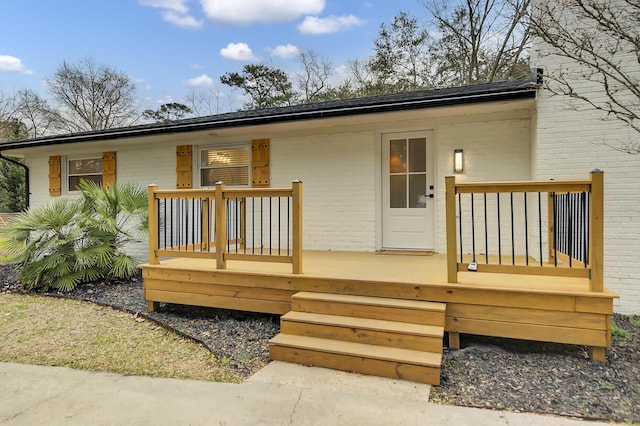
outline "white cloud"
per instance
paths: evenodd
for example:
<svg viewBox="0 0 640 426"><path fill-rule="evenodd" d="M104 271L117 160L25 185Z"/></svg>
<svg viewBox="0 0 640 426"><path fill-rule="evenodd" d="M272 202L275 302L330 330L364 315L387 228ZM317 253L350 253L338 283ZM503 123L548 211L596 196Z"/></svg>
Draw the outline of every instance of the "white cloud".
<svg viewBox="0 0 640 426"><path fill-rule="evenodd" d="M341 31L347 30L353 27L363 25L365 21L353 15L348 15L338 16L332 15L325 18L320 18L313 16L306 16L303 22L297 27L300 32L304 34L322 34L335 33Z"/></svg>
<svg viewBox="0 0 640 426"><path fill-rule="evenodd" d="M194 64L190 64L189 67L191 69L202 69L203 67L202 65L195 63Z"/></svg>
<svg viewBox="0 0 640 426"><path fill-rule="evenodd" d="M187 0L139 0L139 3L144 6L148 6L162 10L163 20L182 28L196 29L202 27L203 21L197 19L188 13L189 9L185 4Z"/></svg>
<svg viewBox="0 0 640 426"><path fill-rule="evenodd" d="M190 87L204 87L206 88L215 86L214 85L214 80L206 74L203 74L199 76L191 79L187 80L187 85Z"/></svg>
<svg viewBox="0 0 640 426"><path fill-rule="evenodd" d="M252 50L244 41L239 43L229 43L226 48L222 48L220 51L220 54L223 58L238 61L250 61L258 59L254 55Z"/></svg>
<svg viewBox="0 0 640 426"><path fill-rule="evenodd" d="M292 58L300 55L300 49L294 45L290 44L285 45L279 45L269 51L273 56L286 59Z"/></svg>
<svg viewBox="0 0 640 426"><path fill-rule="evenodd" d="M186 28L196 29L202 27L204 21L195 19L192 15L177 13L173 11L167 11L163 13L163 19L168 22L173 24L179 27Z"/></svg>
<svg viewBox="0 0 640 426"><path fill-rule="evenodd" d="M141 5L153 7L162 9L166 9L182 13L187 13L188 9L185 4L186 0L138 0Z"/></svg>
<svg viewBox="0 0 640 426"><path fill-rule="evenodd" d="M33 75L34 72L26 68L22 62L21 59L13 56L5 55L0 55L0 71L17 72L28 75Z"/></svg>
<svg viewBox="0 0 640 426"><path fill-rule="evenodd" d="M325 0L201 0L202 7L207 16L212 20L237 24L247 24L261 22L280 22L293 20L302 15L321 13L325 6Z"/></svg>

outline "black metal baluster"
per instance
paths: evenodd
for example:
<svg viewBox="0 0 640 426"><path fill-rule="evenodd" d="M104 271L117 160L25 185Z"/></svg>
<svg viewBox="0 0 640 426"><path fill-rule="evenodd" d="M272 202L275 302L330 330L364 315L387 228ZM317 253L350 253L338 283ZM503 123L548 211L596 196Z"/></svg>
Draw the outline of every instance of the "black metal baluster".
<svg viewBox="0 0 640 426"><path fill-rule="evenodd" d="M568 230L567 235L567 252L569 259L569 267L572 267L573 249L573 205L573 199L572 194L567 194L567 204L568 202L567 211L567 226Z"/></svg>
<svg viewBox="0 0 640 426"><path fill-rule="evenodd" d="M166 248L166 228L164 228L166 224L166 207L163 207L162 212L161 214L161 202L159 198L156 198L155 200L157 212L158 230L158 242L162 241L161 236L161 228L160 223L161 219L160 216L163 215L165 216L165 222L162 226L163 228L162 230L163 237L164 241L164 247L161 248Z"/></svg>
<svg viewBox="0 0 640 426"><path fill-rule="evenodd" d="M553 206L554 226L554 239L553 243L554 257L554 266L557 267L557 258L558 242L559 236L558 238L559 221L558 202L557 198L558 196L553 192L552 202Z"/></svg>
<svg viewBox="0 0 640 426"><path fill-rule="evenodd" d="M241 202L240 198L236 198L235 201L235 208L236 210L235 215L236 219L235 226L235 242L236 240L235 247L235 252L237 253L239 252L239 248L241 232Z"/></svg>
<svg viewBox="0 0 640 426"><path fill-rule="evenodd" d="M514 211L513 196L513 192L511 192L510 195L510 201L511 223L511 242L512 260L512 264L515 265L515 249L514 218Z"/></svg>
<svg viewBox="0 0 640 426"><path fill-rule="evenodd" d="M273 198L269 196L269 254L272 255L272 204Z"/></svg>
<svg viewBox="0 0 640 426"><path fill-rule="evenodd" d="M540 266L543 266L543 246L542 225L542 213L541 198L541 194L542 193L538 192L538 199L539 229L539 260Z"/></svg>
<svg viewBox="0 0 640 426"><path fill-rule="evenodd" d="M461 195L462 194L458 193L458 197L459 219L459 227L460 239L459 237L460 243L460 263L464 262L463 261L463 240L462 213L462 200Z"/></svg>
<svg viewBox="0 0 640 426"><path fill-rule="evenodd" d="M496 193L497 199L497 221L498 229L497 227L498 239L498 264L501 265L502 263L501 259L502 255L501 244L501 219L500 198L500 193L498 192Z"/></svg>
<svg viewBox="0 0 640 426"><path fill-rule="evenodd" d="M171 218L169 230L170 230L170 246L172 247L174 246L173 239L174 216L174 211L173 207L174 203L174 199L170 199L170 220Z"/></svg>
<svg viewBox="0 0 640 426"><path fill-rule="evenodd" d="M470 194L471 208L471 217L472 239L472 262L476 263L475 230L475 223L474 202L474 194L472 193Z"/></svg>
<svg viewBox="0 0 640 426"><path fill-rule="evenodd" d="M524 201L524 207L525 229L525 263L528 267L529 263L529 247L528 228L528 224L527 193L523 191Z"/></svg>
<svg viewBox="0 0 640 426"><path fill-rule="evenodd" d="M488 264L489 262L488 238L488 228L487 207L487 193L483 193L484 203L484 228L485 234L484 232L485 246L485 263Z"/></svg>

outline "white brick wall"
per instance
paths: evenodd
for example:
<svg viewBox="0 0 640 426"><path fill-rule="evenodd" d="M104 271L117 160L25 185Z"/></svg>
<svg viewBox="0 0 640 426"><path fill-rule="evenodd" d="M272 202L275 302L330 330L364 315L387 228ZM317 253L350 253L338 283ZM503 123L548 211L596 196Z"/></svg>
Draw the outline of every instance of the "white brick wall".
<svg viewBox="0 0 640 426"><path fill-rule="evenodd" d="M631 130L619 121L605 120L605 116L561 96L553 96L547 89L539 91L537 104L536 145L532 160L536 179L585 179L592 169L599 168L605 172L605 241L604 274L605 286L619 294L621 298L615 302L615 310L622 313L640 313L640 263L637 256L640 251L640 156L619 152L610 147L629 142L640 143L640 134ZM550 54L550 48L536 41L532 53L532 63L552 74L577 67L566 59ZM602 97L601 89L598 84L585 81L581 85L590 96ZM623 66L637 67L637 59L632 56L618 58Z"/></svg>
<svg viewBox="0 0 640 426"><path fill-rule="evenodd" d="M464 152L464 173L456 176L458 182L506 181L529 180L531 175L530 170L530 121L526 119L501 120L497 119L466 123L458 123L454 121L438 127L436 131L437 150L438 196L438 213L437 217L438 239L438 251L445 253L446 242L445 227L445 198L444 177L453 174L453 149L462 148Z"/></svg>
<svg viewBox="0 0 640 426"><path fill-rule="evenodd" d="M334 250L371 251L375 249L376 229L375 216L376 208L376 165L375 160L377 147L375 131L358 133L286 138L272 138L271 143L271 179L273 187L288 187L293 179L300 179L303 183L303 215L304 243L305 249L316 250Z"/></svg>

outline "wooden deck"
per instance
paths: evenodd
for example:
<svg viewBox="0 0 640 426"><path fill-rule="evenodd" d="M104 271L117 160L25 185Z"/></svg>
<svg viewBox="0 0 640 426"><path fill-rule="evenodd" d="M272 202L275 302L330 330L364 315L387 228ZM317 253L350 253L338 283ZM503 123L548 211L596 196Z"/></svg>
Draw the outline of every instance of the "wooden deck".
<svg viewBox="0 0 640 426"><path fill-rule="evenodd" d="M453 332L583 345L599 348L610 347L609 319L613 311L613 300L617 295L607 290L603 292L590 292L588 279L577 278L460 272L458 284L447 284L446 255L386 255L370 253L305 251L303 257L305 267L304 274L293 274L287 264L229 261L226 270L216 269L214 261L203 259L178 259L162 260L159 265L142 265L146 297L151 310L160 302L187 304L279 314L285 314L291 310L291 296L300 291L357 295L447 303L445 331Z"/></svg>

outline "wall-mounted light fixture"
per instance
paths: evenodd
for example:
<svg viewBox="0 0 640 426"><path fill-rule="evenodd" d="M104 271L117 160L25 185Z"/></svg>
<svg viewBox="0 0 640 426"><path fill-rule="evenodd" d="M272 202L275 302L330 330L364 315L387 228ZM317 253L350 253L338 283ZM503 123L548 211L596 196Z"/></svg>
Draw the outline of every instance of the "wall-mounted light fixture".
<svg viewBox="0 0 640 426"><path fill-rule="evenodd" d="M461 149L455 149L454 152L454 173L462 173L464 169L463 164L463 150Z"/></svg>

